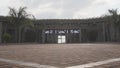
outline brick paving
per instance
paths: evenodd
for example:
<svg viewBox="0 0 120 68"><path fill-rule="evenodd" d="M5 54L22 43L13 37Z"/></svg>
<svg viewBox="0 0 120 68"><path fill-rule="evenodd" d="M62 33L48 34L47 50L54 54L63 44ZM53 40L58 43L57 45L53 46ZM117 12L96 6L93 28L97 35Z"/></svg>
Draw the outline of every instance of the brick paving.
<svg viewBox="0 0 120 68"><path fill-rule="evenodd" d="M116 58L120 58L120 45L118 44L21 44L17 45L1 45L0 48L0 58L4 58L16 60L21 61L31 62L38 63L44 65L48 65L60 67L66 67L78 65L85 64L92 62L100 61L110 59Z"/></svg>

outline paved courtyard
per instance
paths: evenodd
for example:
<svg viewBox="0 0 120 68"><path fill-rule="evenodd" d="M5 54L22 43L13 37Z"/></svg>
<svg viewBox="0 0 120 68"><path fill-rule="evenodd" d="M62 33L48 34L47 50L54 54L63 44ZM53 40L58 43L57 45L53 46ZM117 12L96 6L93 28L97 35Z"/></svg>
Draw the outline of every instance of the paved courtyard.
<svg viewBox="0 0 120 68"><path fill-rule="evenodd" d="M120 58L120 45L118 44L108 44L110 43L102 44L98 44L100 43L95 44L91 44L87 43L89 44L21 44L17 45L13 44L15 45L9 44L11 45L5 45L5 44L0 46L0 58L8 59L13 60L29 62L37 63L43 65L47 65L59 67L63 68L64 67L68 67L78 65L85 64L93 62L108 60L109 59ZM115 62L113 65L109 64L96 67L94 68L115 68L119 67L120 68L120 65L118 61L116 65ZM4 67L0 67L3 68L7 68L9 67L6 67L4 65L5 64L9 66L14 66L9 68L30 68L31 67L24 67L24 66L22 67L18 65L12 65L8 63L0 62L0 66L4 66Z"/></svg>

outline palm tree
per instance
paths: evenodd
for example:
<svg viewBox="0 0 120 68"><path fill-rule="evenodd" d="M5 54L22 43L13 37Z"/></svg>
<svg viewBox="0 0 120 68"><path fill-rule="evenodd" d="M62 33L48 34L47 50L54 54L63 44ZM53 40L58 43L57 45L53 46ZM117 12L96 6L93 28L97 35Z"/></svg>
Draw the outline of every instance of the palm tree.
<svg viewBox="0 0 120 68"><path fill-rule="evenodd" d="M111 17L110 18L110 19L112 23L111 23L113 27L113 31L114 39L112 40L117 41L117 38L119 34L118 35L119 32L120 20L117 9L110 9L108 10Z"/></svg>
<svg viewBox="0 0 120 68"><path fill-rule="evenodd" d="M10 23L15 26L16 32L16 38L18 39L16 39L19 44L21 41L21 33L22 29L26 26L33 26L32 20L28 17L33 16L29 14L26 12L26 7L21 7L17 10L13 8L8 8L10 9L9 14L10 17L9 18Z"/></svg>
<svg viewBox="0 0 120 68"><path fill-rule="evenodd" d="M109 10L111 9L108 10L110 14L115 26L117 26L119 23L119 17L117 9L114 10L114 9Z"/></svg>

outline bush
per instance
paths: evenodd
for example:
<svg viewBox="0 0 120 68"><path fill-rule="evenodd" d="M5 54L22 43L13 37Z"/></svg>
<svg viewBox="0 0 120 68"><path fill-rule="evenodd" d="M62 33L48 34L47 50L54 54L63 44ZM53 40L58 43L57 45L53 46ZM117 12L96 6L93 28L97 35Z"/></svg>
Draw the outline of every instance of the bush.
<svg viewBox="0 0 120 68"><path fill-rule="evenodd" d="M3 39L5 43L10 42L12 38L10 34L8 33L4 33L3 35Z"/></svg>

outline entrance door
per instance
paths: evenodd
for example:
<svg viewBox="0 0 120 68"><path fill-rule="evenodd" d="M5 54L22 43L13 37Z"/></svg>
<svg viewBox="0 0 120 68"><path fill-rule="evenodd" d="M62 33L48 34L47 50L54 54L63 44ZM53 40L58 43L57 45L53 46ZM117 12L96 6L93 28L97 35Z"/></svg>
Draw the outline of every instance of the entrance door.
<svg viewBox="0 0 120 68"><path fill-rule="evenodd" d="M66 43L66 36L64 35L58 35L58 43Z"/></svg>

